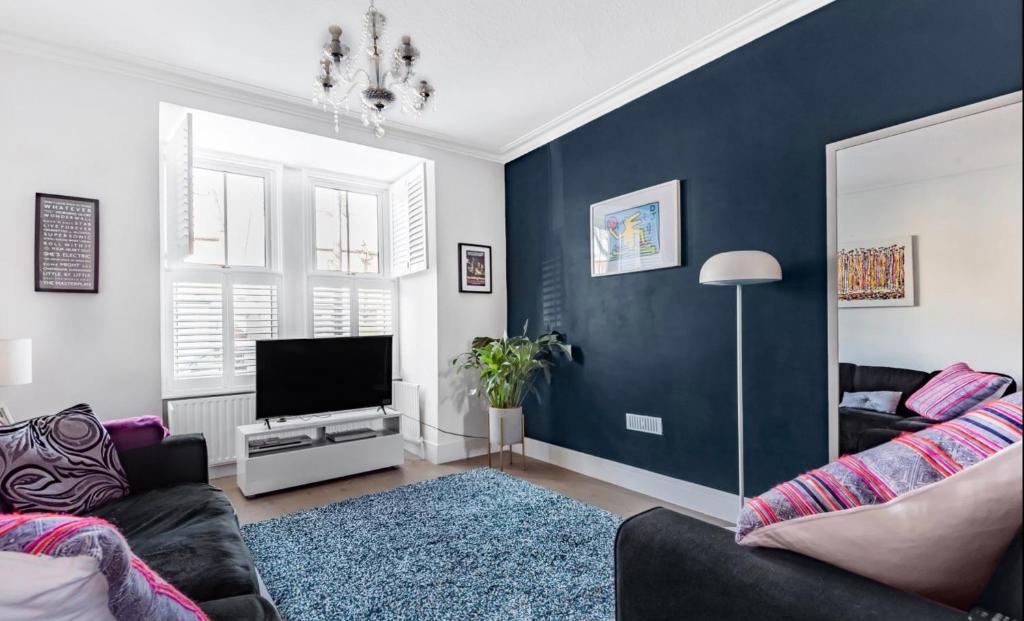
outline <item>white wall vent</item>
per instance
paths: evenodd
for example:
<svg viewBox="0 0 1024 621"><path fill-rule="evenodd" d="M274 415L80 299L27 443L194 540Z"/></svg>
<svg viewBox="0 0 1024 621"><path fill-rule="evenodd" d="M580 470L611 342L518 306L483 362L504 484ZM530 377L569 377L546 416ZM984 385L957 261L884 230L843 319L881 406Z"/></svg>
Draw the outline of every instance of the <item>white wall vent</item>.
<svg viewBox="0 0 1024 621"><path fill-rule="evenodd" d="M626 429L630 430L659 435L662 435L662 419L658 417L630 413L626 413Z"/></svg>

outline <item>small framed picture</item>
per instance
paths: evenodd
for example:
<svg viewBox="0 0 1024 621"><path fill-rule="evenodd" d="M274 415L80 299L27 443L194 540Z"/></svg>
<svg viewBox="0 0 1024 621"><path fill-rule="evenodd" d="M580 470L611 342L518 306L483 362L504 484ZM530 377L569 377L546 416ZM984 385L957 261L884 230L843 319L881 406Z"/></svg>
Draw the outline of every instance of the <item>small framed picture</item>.
<svg viewBox="0 0 1024 621"><path fill-rule="evenodd" d="M596 277L680 266L682 249L680 219L680 181L674 180L593 204L590 212L591 276Z"/></svg>
<svg viewBox="0 0 1024 621"><path fill-rule="evenodd" d="M463 243L459 243L458 247L459 257L459 291L469 293L492 293L492 261L491 257L492 251L491 246Z"/></svg>
<svg viewBox="0 0 1024 621"><path fill-rule="evenodd" d="M36 193L35 247L35 292L98 293L99 261L99 201L95 199Z"/></svg>

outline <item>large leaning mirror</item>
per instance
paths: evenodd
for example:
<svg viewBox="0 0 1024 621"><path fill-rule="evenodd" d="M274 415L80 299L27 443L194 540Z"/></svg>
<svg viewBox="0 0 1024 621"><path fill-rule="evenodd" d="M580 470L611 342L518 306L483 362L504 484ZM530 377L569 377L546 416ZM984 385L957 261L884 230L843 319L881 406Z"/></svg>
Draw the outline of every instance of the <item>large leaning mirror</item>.
<svg viewBox="0 0 1024 621"><path fill-rule="evenodd" d="M908 431L915 431L935 423L916 411L908 399L938 373L962 362L974 370L1012 377L1004 393L1019 390L1022 371L1022 106L1019 92L828 145L826 152L828 179L830 438L830 457L857 452Z"/></svg>

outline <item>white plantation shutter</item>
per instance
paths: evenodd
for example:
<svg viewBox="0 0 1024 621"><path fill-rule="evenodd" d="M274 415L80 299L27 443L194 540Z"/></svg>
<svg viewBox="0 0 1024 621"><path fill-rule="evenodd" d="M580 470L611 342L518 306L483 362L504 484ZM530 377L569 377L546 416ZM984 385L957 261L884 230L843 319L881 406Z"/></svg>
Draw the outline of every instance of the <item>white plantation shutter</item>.
<svg viewBox="0 0 1024 621"><path fill-rule="evenodd" d="M420 164L389 187L391 211L391 235L392 276L403 276L427 269L427 211L424 166Z"/></svg>
<svg viewBox="0 0 1024 621"><path fill-rule="evenodd" d="M346 287L314 286L312 292L312 306L313 338L353 336L351 289Z"/></svg>
<svg viewBox="0 0 1024 621"><path fill-rule="evenodd" d="M276 339L279 333L278 302L278 288L274 285L250 284L235 284L232 289L232 311L234 338L234 364L235 376L254 375L256 370L255 349L255 340Z"/></svg>
<svg viewBox="0 0 1024 621"><path fill-rule="evenodd" d="M391 228L391 275L397 277L409 274L409 217L407 196L403 185L399 182L390 187L389 192Z"/></svg>
<svg viewBox="0 0 1024 621"><path fill-rule="evenodd" d="M174 379L196 379L222 376L224 359L223 334L224 325L222 287L220 283L201 283L177 282L172 285L171 294L172 365Z"/></svg>
<svg viewBox="0 0 1024 621"><path fill-rule="evenodd" d="M168 247L174 260L181 260L193 254L194 240L193 215L193 126L191 113L186 113L181 122L170 135L166 144L166 185L167 197L166 204L168 224L167 230L170 235Z"/></svg>
<svg viewBox="0 0 1024 621"><path fill-rule="evenodd" d="M388 335L393 334L393 318L392 289L360 288L357 295L358 313L358 332L359 336Z"/></svg>

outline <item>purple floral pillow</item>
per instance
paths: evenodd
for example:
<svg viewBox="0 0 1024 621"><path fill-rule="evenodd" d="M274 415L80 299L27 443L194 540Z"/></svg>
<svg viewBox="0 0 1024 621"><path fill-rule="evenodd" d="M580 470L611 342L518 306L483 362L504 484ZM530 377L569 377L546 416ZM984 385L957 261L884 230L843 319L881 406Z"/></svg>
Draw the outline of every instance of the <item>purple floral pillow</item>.
<svg viewBox="0 0 1024 621"><path fill-rule="evenodd" d="M8 510L18 512L38 512L83 513L127 495L129 491L127 478L109 435L87 404L80 404L54 415L39 417L0 428L0 502Z"/></svg>

